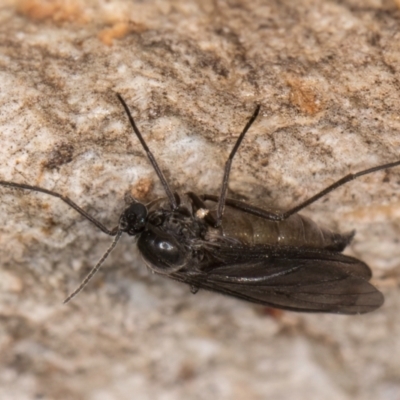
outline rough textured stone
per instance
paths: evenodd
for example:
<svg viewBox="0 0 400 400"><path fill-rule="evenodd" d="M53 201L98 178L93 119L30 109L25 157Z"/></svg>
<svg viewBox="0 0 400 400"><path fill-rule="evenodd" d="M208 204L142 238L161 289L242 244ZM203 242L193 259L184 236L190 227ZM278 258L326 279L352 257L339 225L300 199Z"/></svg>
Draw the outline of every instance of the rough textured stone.
<svg viewBox="0 0 400 400"><path fill-rule="evenodd" d="M399 2L384 0L311 1L165 1L3 0L0 10L0 179L35 184L64 193L110 227L115 226L127 192L146 200L162 194L162 188L130 128L114 92L122 93L174 189L218 193L224 162L234 142L258 102L263 110L243 143L232 170L230 192L259 204L288 208L348 173L400 158L399 80ZM267 313L263 308L202 291L194 297L187 287L148 273L130 238L124 238L93 282L68 306L60 304L107 248L111 240L57 199L1 188L0 275L0 399L232 399L398 399L400 395L400 320L399 316L400 226L400 168L364 177L342 188L307 209L304 213L340 232L357 229L357 236L347 252L366 261L374 271L374 281L388 298L383 308L366 316L302 315L290 313Z"/></svg>

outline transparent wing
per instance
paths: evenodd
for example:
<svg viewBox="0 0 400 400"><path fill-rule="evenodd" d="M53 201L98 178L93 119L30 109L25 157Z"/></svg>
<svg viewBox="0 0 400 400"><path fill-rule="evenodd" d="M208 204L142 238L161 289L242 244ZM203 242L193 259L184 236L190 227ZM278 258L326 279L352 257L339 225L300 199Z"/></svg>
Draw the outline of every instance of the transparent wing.
<svg viewBox="0 0 400 400"><path fill-rule="evenodd" d="M267 251L260 249L253 250L248 248L246 253L243 248L238 250L236 257L233 251L225 255L227 260L233 262L219 265L211 268L206 272L196 272L192 273L182 272L175 273L171 278L187 283L196 287L210 290L268 306L295 311L310 312L321 312L347 314L353 314L370 312L381 306L384 301L383 295L372 285L368 281L371 275L369 267L359 260L337 253L318 250L313 251L309 250L293 249L282 251ZM217 255L221 258L221 252Z"/></svg>

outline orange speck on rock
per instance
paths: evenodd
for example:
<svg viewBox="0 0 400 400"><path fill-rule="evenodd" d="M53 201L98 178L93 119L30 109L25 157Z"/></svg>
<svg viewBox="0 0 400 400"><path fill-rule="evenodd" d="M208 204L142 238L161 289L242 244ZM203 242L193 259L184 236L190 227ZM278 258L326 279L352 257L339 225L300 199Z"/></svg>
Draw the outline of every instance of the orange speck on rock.
<svg viewBox="0 0 400 400"><path fill-rule="evenodd" d="M147 200L147 198L153 187L153 180L148 178L141 178L131 190L130 192L134 199L141 201Z"/></svg>
<svg viewBox="0 0 400 400"><path fill-rule="evenodd" d="M17 11L21 14L30 19L39 21L50 20L57 22L87 22L88 18L84 14L83 10L79 1L77 0L19 0L17 7Z"/></svg>
<svg viewBox="0 0 400 400"><path fill-rule="evenodd" d="M291 103L298 108L302 112L311 115L313 115L322 110L322 103L319 97L316 89L312 83L307 81L296 78L288 78L287 82L291 88L291 92L289 98Z"/></svg>
<svg viewBox="0 0 400 400"><path fill-rule="evenodd" d="M145 27L141 24L132 23L124 22L116 22L110 27L104 29L99 32L98 37L103 43L109 46L113 45L113 40L125 37L125 36L131 32L141 32L145 30Z"/></svg>
<svg viewBox="0 0 400 400"><path fill-rule="evenodd" d="M269 307L263 307L258 310L258 311L260 315L264 315L273 318L271 319L279 320L282 316L284 313L284 311L280 309L277 309Z"/></svg>

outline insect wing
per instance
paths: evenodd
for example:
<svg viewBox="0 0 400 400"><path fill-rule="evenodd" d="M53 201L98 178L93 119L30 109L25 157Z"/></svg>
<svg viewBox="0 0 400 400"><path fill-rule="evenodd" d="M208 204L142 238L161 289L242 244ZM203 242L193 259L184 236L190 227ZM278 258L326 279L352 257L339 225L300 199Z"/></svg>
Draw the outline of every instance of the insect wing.
<svg viewBox="0 0 400 400"><path fill-rule="evenodd" d="M382 305L384 300L383 295L372 285L368 281L371 273L369 267L357 259L340 254L323 251L299 251L271 253L254 252L250 250L248 255L249 261L239 260L245 256L242 251L238 262L227 265L218 266L206 272L192 275L187 275L179 272L170 277L190 284L197 288L202 288L218 292L263 305L295 311L310 312L322 312L346 314L353 314L370 312Z"/></svg>

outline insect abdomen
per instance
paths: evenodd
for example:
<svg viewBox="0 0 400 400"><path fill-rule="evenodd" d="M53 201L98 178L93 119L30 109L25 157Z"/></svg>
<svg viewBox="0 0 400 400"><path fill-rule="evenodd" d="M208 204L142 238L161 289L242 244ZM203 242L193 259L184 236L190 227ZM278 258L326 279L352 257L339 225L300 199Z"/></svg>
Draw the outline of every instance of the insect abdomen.
<svg viewBox="0 0 400 400"><path fill-rule="evenodd" d="M354 234L353 232L342 235L321 227L310 219L299 214L295 214L284 221L276 222L257 217L231 207L226 207L222 225L225 236L233 237L248 245L276 245L311 248L324 248L336 251L342 251L351 240Z"/></svg>

